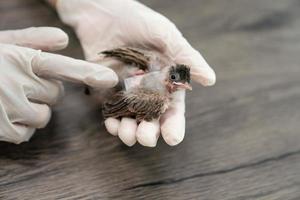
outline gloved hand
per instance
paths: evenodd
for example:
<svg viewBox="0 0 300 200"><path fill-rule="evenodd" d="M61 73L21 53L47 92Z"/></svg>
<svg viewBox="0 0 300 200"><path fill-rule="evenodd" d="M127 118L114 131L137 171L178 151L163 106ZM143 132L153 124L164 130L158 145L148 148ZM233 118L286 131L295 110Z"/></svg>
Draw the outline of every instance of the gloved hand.
<svg viewBox="0 0 300 200"><path fill-rule="evenodd" d="M111 70L95 64L62 56L31 49L56 50L64 48L68 43L68 37L64 32L57 28L43 27L38 28L30 28L21 30L5 31L0 31L0 140L15 143L20 143L29 139L37 128L44 128L49 121L51 114L50 106L56 103L58 99L63 93L63 85L57 80L63 80L84 83L92 87L113 87L118 81L116 74ZM32 48L21 47L26 46Z"/></svg>
<svg viewBox="0 0 300 200"><path fill-rule="evenodd" d="M206 86L214 85L215 81L215 74L200 54L199 52L192 48L173 23L160 14L141 4L133 0L58 0L56 3L57 10L63 22L74 28L81 43L87 60L92 61L97 61L98 53L105 50L123 46L137 46L157 49L171 57L176 63L185 64L191 67L192 79ZM120 121L116 120L109 120L105 122L106 127L109 132L114 135L118 135L123 142L130 146L134 144L136 140L143 145L148 146L155 146L160 132L168 145L175 145L179 143L183 140L185 131L185 92L177 92L174 96L174 101L169 110L164 114L159 122L143 122L137 125L134 119L125 118ZM50 0L53 4L56 0Z"/></svg>

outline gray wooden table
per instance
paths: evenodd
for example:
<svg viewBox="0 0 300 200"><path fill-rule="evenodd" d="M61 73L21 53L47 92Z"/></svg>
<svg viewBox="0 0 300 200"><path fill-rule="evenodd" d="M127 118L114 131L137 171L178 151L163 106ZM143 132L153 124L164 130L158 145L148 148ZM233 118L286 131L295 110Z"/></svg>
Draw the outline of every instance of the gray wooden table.
<svg viewBox="0 0 300 200"><path fill-rule="evenodd" d="M107 134L98 108L91 104L88 98L83 95L83 87L79 85L66 84L67 90L65 99L54 108L54 114L51 122L47 128L37 132L30 142L19 145L0 143L0 198L5 199L27 199L31 200L54 199L208 199L216 200L239 199L289 200L300 199L300 38L300 0L233 0L229 1L217 0L144 0L143 2L173 20L196 49L200 50L217 74L217 83L215 87L209 88L194 85L195 90L187 95L187 120L186 137L183 143L175 147L168 147L161 139L156 148L147 148L137 145L132 148L125 147L118 139ZM82 59L82 51L74 33L60 22L55 12L40 0L1 0L0 5L0 30L35 26L55 26L63 28L70 36L70 44L68 48L58 53Z"/></svg>

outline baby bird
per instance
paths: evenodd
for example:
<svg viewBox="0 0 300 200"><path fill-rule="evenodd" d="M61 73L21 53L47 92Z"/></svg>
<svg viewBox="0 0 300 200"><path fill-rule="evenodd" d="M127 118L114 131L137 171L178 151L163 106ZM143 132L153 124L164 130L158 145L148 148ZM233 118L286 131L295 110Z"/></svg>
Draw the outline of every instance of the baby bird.
<svg viewBox="0 0 300 200"><path fill-rule="evenodd" d="M117 72L122 79L132 76L135 77L139 77L139 81L135 83L135 85L130 87L126 90L122 90L109 97L110 98L103 103L103 109L102 109L104 118L117 118L128 117L136 119L137 122L146 121L151 121L155 119L159 119L162 114L167 110L172 100L171 95L175 91L188 89L191 90L192 88L190 84L190 68L184 65L172 63L168 58L163 56L158 53L154 53L150 51L124 47L100 53L106 58L112 58L126 65L130 66L132 70L125 69L125 72Z"/></svg>

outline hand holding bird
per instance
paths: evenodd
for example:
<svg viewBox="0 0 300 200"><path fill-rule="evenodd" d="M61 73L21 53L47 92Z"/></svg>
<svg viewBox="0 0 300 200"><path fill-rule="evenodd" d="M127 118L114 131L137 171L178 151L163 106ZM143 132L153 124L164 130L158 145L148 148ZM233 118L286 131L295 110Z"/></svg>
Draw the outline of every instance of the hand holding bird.
<svg viewBox="0 0 300 200"><path fill-rule="evenodd" d="M150 49L160 52L173 62L177 64L182 64L190 67L191 78L196 82L200 83L205 86L209 86L214 84L216 78L213 70L209 66L198 51L191 46L176 27L169 19L136 1L128 0L67 0L60 0L57 4L57 9L60 16L63 21L74 28L83 48L87 60L98 63L101 60L98 53L103 51L116 49L122 47L139 47L143 49ZM183 140L185 132L185 90L181 90L171 93L172 101L165 113L162 114L159 121L155 121L149 122L145 120L138 124L135 119L124 117L120 120L116 119L106 120L105 123L107 130L114 135L118 135L121 140L127 145L132 146L137 141L146 146L155 146L160 132L168 145L176 145ZM176 66L174 65L165 65L168 66Z"/></svg>
<svg viewBox="0 0 300 200"><path fill-rule="evenodd" d="M140 127L141 125L146 124L147 126L156 125L151 127L156 133L152 139L156 143L159 132L159 123L160 119L173 103L173 94L177 92L181 92L187 89L192 90L190 83L190 68L184 65L175 63L165 54L154 50L150 50L128 47L124 47L111 50L107 50L100 53L100 58L99 63L104 64L113 69L118 75L120 83L126 82L129 78L133 80L135 76L139 76L139 81L137 81L126 90L126 83L124 87L120 84L109 93L103 103L103 113L107 130L113 135L128 131L123 126L124 130L120 130L120 120L133 123ZM147 142L152 140L141 129L139 143L149 146L144 140ZM88 91L95 96L100 92L100 96L103 97L103 91Z"/></svg>

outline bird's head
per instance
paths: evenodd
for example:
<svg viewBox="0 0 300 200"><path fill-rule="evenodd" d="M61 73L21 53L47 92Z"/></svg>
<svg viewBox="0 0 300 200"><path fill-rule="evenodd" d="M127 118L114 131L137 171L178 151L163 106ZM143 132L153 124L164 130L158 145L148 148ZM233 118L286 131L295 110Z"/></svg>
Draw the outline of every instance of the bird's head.
<svg viewBox="0 0 300 200"><path fill-rule="evenodd" d="M166 84L166 86L169 92L172 93L179 90L184 89L192 90L192 88L190 84L190 68L184 65L179 65L179 64L175 66L171 66L168 70L166 74L167 74L167 76L165 80Z"/></svg>

